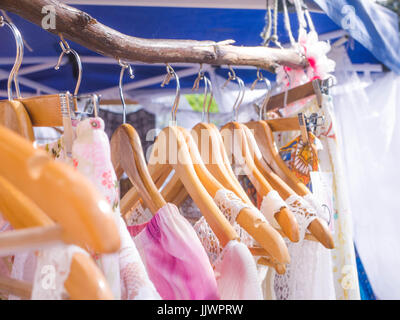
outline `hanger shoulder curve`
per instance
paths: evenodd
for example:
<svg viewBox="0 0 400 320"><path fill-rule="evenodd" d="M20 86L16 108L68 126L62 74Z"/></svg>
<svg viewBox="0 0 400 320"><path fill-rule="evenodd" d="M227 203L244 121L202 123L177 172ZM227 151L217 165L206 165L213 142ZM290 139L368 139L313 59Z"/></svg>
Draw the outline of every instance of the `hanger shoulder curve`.
<svg viewBox="0 0 400 320"><path fill-rule="evenodd" d="M0 124L19 134L30 141L34 141L35 140L32 123L28 113L24 106L21 102L17 101L2 100L0 103Z"/></svg>
<svg viewBox="0 0 400 320"><path fill-rule="evenodd" d="M11 251L23 249L35 249L49 243L62 241L71 242L71 240L81 240L76 238L76 233L72 233L70 229L63 230L62 226L56 223L38 207L34 201L33 201L2 176L0 176L0 208L3 215L10 223L16 231L10 231L2 233L0 238L0 251L4 253L11 248ZM66 282L66 287L71 298L78 299L112 299L112 295L104 277L90 256L79 254L75 254L72 258L70 274ZM37 185L39 192L43 192L41 185ZM82 270L87 270L86 274L82 277Z"/></svg>
<svg viewBox="0 0 400 320"><path fill-rule="evenodd" d="M286 245L278 232L267 223L260 223L260 217L261 213L251 208L245 207L239 213L236 220L246 231L278 261L282 263L287 263L290 259ZM182 130L187 140L191 152L192 160L196 161L195 169L203 183L211 175L205 167L193 138L186 130ZM210 185L207 189L211 196L215 197L216 192L224 187L214 179L210 179L209 184L214 184L214 187Z"/></svg>
<svg viewBox="0 0 400 320"><path fill-rule="evenodd" d="M191 132L197 145L204 163L206 167L219 182L227 189L232 191L247 204L252 205L251 201L241 186L233 172L230 165L226 164L227 157L222 145L222 138L218 137L219 131L211 125L206 123L200 123L193 127Z"/></svg>
<svg viewBox="0 0 400 320"><path fill-rule="evenodd" d="M111 139L112 161L117 174L118 180L121 176L124 170L147 206L151 211L154 214L167 203L165 201L155 185L147 168L146 160L145 161L139 136L134 128L128 124L123 124L115 131Z"/></svg>
<svg viewBox="0 0 400 320"><path fill-rule="evenodd" d="M2 164L0 168L0 174L20 191L35 202L37 206L53 220L61 224L68 234L75 235L73 240L79 242L76 244L87 245L97 252L113 252L120 248L120 239L117 227L114 222L113 214L110 206L106 201L85 177L68 165L52 160L44 151L34 148L30 142L0 125L0 160ZM23 216L23 212L18 213Z"/></svg>
<svg viewBox="0 0 400 320"><path fill-rule="evenodd" d="M199 179L194 168L185 139L177 126L165 127L156 139L153 148L152 153L156 155L149 163L149 168L154 167L171 166L179 177L185 188L204 216L212 229L218 238L223 247L230 241L238 238L236 232L216 206L208 192Z"/></svg>

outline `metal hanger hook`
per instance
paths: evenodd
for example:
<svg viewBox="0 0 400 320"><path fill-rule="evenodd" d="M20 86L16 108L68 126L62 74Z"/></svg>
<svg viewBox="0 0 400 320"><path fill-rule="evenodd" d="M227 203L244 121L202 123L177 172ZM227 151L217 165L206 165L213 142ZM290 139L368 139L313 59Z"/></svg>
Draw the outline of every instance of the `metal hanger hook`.
<svg viewBox="0 0 400 320"><path fill-rule="evenodd" d="M164 79L161 85L162 88L163 86L168 85L172 77L175 78L176 84L176 92L174 101L173 106L171 112L171 119L173 123L176 123L176 115L179 104L180 98L180 83L178 75L176 73L172 67L167 63L166 66L167 74Z"/></svg>
<svg viewBox="0 0 400 320"><path fill-rule="evenodd" d="M78 65L78 77L76 86L74 92L74 98L76 98L78 93L81 82L82 76L82 65L81 60L79 55L75 50L70 48L69 44L65 41L62 35L60 33L60 37L61 41L59 42L60 48L61 46L62 51L58 59L57 63L55 67L55 70L59 70L64 54L68 54L72 53Z"/></svg>
<svg viewBox="0 0 400 320"><path fill-rule="evenodd" d="M210 95L208 104L207 109L207 122L210 123L210 109L213 99L213 89L211 81L206 77L204 77L204 78L206 85L208 84L209 91ZM204 108L207 96L205 94L205 99L203 105L203 111L204 109Z"/></svg>
<svg viewBox="0 0 400 320"><path fill-rule="evenodd" d="M236 80L237 78L236 74L232 67L229 64L228 67L230 71L228 73L228 78L225 82L222 87L223 90L231 80Z"/></svg>
<svg viewBox="0 0 400 320"><path fill-rule="evenodd" d="M206 121L205 120L206 107L207 99L207 98L210 93L209 103L208 101L207 110L207 115L208 123L210 118L209 115L209 111L213 97L213 90L211 82L205 75L205 73L202 69L202 64L200 64L200 67L197 78L195 80L194 84L192 88L192 91L197 91L199 88L200 81L203 80L204 82L204 97L202 109L202 122Z"/></svg>
<svg viewBox="0 0 400 320"><path fill-rule="evenodd" d="M228 68L229 67L230 72L228 72L228 78L222 87L223 90L231 80L236 80L239 86L239 92L233 106L233 118L236 122L238 117L238 116L237 112L243 100L245 92L245 88L243 80L237 76L235 72L229 64Z"/></svg>
<svg viewBox="0 0 400 320"><path fill-rule="evenodd" d="M240 91L239 94L238 98L239 98L235 108L234 107L234 111L235 121L238 121L238 112L239 108L241 105L243 101L245 94L245 92L246 88L242 79L238 77L236 77L237 83L238 81Z"/></svg>
<svg viewBox="0 0 400 320"><path fill-rule="evenodd" d="M119 80L119 92L121 101L123 108L123 124L127 123L126 122L126 105L123 92L123 77L126 69L128 69L129 75L131 79L134 79L133 69L132 69L131 65L125 62L123 62L120 58L118 61L119 66L121 66L121 68Z"/></svg>
<svg viewBox="0 0 400 320"><path fill-rule="evenodd" d="M199 85L200 81L204 79L204 75L205 75L204 71L202 70L202 66L204 65L200 64L200 66L198 74L194 82L192 89L192 91L197 90L199 89Z"/></svg>
<svg viewBox="0 0 400 320"><path fill-rule="evenodd" d="M260 70L260 68L258 68L257 71L257 78L253 83L250 89L253 90L258 82L264 82L267 88L267 92L262 104L260 108L259 109L259 120L262 120L262 115L265 114L266 108L268 104L269 100L271 96L271 92L272 88L270 81L266 78L263 75Z"/></svg>
<svg viewBox="0 0 400 320"><path fill-rule="evenodd" d="M12 83L13 79L18 99L21 98L20 87L19 88L18 77L17 79L19 69L22 63L24 50L24 46L21 34L14 24L9 22L5 20L3 16L0 16L0 27L4 27L5 25L10 28L14 36L16 43L16 56L14 64L8 78L7 86L8 100L12 100L13 96L12 95Z"/></svg>

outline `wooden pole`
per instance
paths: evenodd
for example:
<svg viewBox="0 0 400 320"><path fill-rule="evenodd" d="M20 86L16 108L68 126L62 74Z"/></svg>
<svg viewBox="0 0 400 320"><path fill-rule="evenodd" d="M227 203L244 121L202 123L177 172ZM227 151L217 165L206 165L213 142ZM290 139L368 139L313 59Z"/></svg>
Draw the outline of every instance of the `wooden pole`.
<svg viewBox="0 0 400 320"><path fill-rule="evenodd" d="M307 65L306 61L297 54L294 50L263 47L232 46L226 42L219 43L212 41L149 39L138 38L126 35L104 25L86 13L82 11L55 0L0 0L0 8L16 14L37 25L42 27L42 20L51 12L46 10L42 13L43 8L52 10L55 14L55 28L46 29L51 33L58 34L62 33L64 37L102 55L131 62L139 61L147 63L202 63L216 65L240 65L253 66L272 71L279 65L284 65L294 68L301 68Z"/></svg>

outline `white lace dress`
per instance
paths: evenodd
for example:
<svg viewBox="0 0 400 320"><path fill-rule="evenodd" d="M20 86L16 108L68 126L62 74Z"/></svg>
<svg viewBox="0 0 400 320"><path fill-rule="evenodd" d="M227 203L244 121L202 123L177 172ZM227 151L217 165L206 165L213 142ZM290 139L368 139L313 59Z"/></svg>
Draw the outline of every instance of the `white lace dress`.
<svg viewBox="0 0 400 320"><path fill-rule="evenodd" d="M287 265L285 274L279 275L272 270L268 273L269 279L265 279L273 289L272 290L277 300L326 300L335 299L335 292L333 282L331 256L329 250L325 248L318 242L308 240L304 239L308 226L317 216L325 220L327 218L318 202L310 195L305 199L297 195L292 195L284 202L279 197L276 191L271 191L262 201L260 209L265 215L269 222L275 227L279 227L273 215L283 207L288 207L294 215L299 225L300 237L300 241L296 243L290 242L286 237L285 240L290 254L291 262ZM265 288L265 290L270 290L270 288Z"/></svg>

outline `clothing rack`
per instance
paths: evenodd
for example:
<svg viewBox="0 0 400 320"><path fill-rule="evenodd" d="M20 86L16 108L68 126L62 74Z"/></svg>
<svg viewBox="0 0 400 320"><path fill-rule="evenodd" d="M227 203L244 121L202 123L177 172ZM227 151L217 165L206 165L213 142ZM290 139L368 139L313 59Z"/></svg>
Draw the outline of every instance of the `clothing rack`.
<svg viewBox="0 0 400 320"><path fill-rule="evenodd" d="M234 40L228 40L220 42L210 41L180 40L152 39L144 39L126 35L98 22L95 18L86 13L55 0L1 0L0 8L16 14L37 25L42 26L42 21L45 15L41 12L43 8L52 8L53 11L47 14L54 14L56 18L55 28L46 30L57 35L61 34L66 38L102 55L133 62L138 61L149 63L201 63L215 65L240 65L253 66L272 71L279 65L283 65L293 68L302 68L307 66L307 60L291 49L280 49L261 46L257 47L233 46Z"/></svg>

